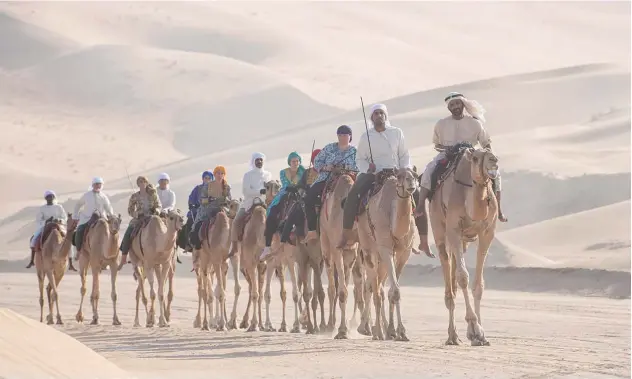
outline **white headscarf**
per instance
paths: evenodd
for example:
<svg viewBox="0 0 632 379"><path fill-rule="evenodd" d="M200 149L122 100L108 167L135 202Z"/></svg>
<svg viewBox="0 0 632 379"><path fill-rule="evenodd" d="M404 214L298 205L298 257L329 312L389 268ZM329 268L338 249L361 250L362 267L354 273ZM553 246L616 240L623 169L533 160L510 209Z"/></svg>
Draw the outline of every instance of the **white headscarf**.
<svg viewBox="0 0 632 379"><path fill-rule="evenodd" d="M170 176L166 173L161 173L159 176L158 181L163 180L171 181L170 180Z"/></svg>
<svg viewBox="0 0 632 379"><path fill-rule="evenodd" d="M385 124L386 126L390 126L390 122L388 113L387 108L385 104L373 104L371 108L368 121L371 125L375 126L373 124L372 117L373 113L377 110L381 110L385 113L386 117L386 121Z"/></svg>
<svg viewBox="0 0 632 379"><path fill-rule="evenodd" d="M444 99L446 106L453 100L461 100L464 105L464 110L470 115L482 123L486 122L484 115L486 111L481 104L476 101L465 98L464 95L458 92L451 92Z"/></svg>
<svg viewBox="0 0 632 379"><path fill-rule="evenodd" d="M46 190L44 194L44 198L45 198L52 195L54 197L56 197L56 193L55 195L54 191L50 190Z"/></svg>
<svg viewBox="0 0 632 379"><path fill-rule="evenodd" d="M259 159L263 159L265 162L265 154L258 152L256 152L252 154L250 163L250 167L251 169L255 169L262 170L263 166L262 168L257 168L255 165L255 160Z"/></svg>
<svg viewBox="0 0 632 379"><path fill-rule="evenodd" d="M92 180L91 187L90 185L89 190L93 190L92 185L97 184L102 184L102 189L103 187L104 182L103 179L100 177L94 177Z"/></svg>

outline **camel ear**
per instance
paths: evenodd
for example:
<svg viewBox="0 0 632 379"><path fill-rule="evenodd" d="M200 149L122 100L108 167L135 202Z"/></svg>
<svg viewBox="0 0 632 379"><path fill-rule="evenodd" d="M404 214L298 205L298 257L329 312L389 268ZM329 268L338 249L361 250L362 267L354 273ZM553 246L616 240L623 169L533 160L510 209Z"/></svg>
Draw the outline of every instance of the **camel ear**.
<svg viewBox="0 0 632 379"><path fill-rule="evenodd" d="M464 151L464 156L468 161L472 161L473 155L474 153L474 149L473 148L469 148Z"/></svg>

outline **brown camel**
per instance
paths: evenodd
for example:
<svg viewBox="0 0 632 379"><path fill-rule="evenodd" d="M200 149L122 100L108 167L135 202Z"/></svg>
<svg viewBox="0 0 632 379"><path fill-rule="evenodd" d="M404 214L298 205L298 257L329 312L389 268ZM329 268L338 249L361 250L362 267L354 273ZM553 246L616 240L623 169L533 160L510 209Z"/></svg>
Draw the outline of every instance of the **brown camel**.
<svg viewBox="0 0 632 379"><path fill-rule="evenodd" d="M342 200L346 198L354 182L352 175L344 171L337 171L327 184L326 195L320 210L320 240L323 258L326 263L328 278L329 318L328 331L333 331L336 321L336 296L338 299L341 312L341 321L335 339L348 339L348 330L346 309L349 281L353 267L357 259L358 253L358 244L354 243L351 248L339 249L337 245L341 238L343 213L341 205ZM356 301L361 310L365 307L363 298L361 295ZM357 289L360 294L362 285ZM329 188L333 188L330 193Z"/></svg>
<svg viewBox="0 0 632 379"><path fill-rule="evenodd" d="M449 323L447 345L457 345L461 342L457 334L454 319L455 302L457 287L457 282L464 295L466 310L465 319L468 325L467 336L473 346L488 346L481 323L480 304L484 287L484 263L491 243L494 237L498 212L498 204L491 187L491 180L498 175L498 159L491 150L483 149L464 148L457 156L453 169L435 192L429 207L429 214L435 243L439 251L445 284L445 304L449 311ZM464 258L468 242L472 242L478 239L476 273L472 294L474 298L474 307L473 309L468 291L469 275Z"/></svg>
<svg viewBox="0 0 632 379"><path fill-rule="evenodd" d="M36 251L35 260L35 265L39 284L40 322L43 322L44 306L43 294L45 277L49 279L46 289L49 312L47 319L47 324L53 324L53 303L55 304L56 310L56 322L59 326L63 324L59 309L58 295L57 288L65 273L67 266L72 244L72 238L74 229L76 222L72 219L71 214L68 214L66 232L62 230L62 220L52 220L46 223L40 237L42 242L40 251Z"/></svg>
<svg viewBox="0 0 632 379"><path fill-rule="evenodd" d="M314 334L326 329L324 306L325 293L322 281L322 275L324 268L324 262L321 248L319 240L312 240L305 243L294 241L294 246L291 247L295 249L294 254L298 268L298 276L299 286L302 290L303 301L305 302L306 334ZM316 313L318 304L320 304L321 321L319 327L316 321L317 320ZM310 300L313 314L313 323L310 311ZM288 249L288 246L283 247Z"/></svg>
<svg viewBox="0 0 632 379"><path fill-rule="evenodd" d="M281 185L277 179L266 182L264 186L266 190L265 199L265 204L256 199L245 220L242 239L238 243L238 250L240 254L241 270L249 286L249 297L247 307L240 328L246 328L249 332L254 331L263 330L262 317L262 302L263 298L261 295L264 282L264 277L266 270L266 263L260 261L259 257L265 245L264 233L266 218L266 208L272 201L280 189ZM248 322L251 304L254 307L251 321ZM240 231L234 229L233 233L239 233Z"/></svg>
<svg viewBox="0 0 632 379"><path fill-rule="evenodd" d="M372 292L375 308L375 324L372 331L373 339L384 339L382 322L383 316L383 284L387 276L390 283L389 294L389 321L387 331L387 337L403 341L409 341L402 321L400 303L401 295L398 281L402 271L413 249L413 239L415 231L412 196L417 188L418 182L417 174L407 169L401 169L396 172L396 176L384 171L377 174L376 183L384 182L382 186L369 200L367 209L359 216L358 223L359 237L362 250L367 283L365 291L366 299L370 298L368 293ZM368 306L364 309L362 323L368 323ZM393 319L394 307L397 312L398 326L395 330Z"/></svg>
<svg viewBox="0 0 632 379"><path fill-rule="evenodd" d="M215 274L217 281L217 289L216 293L219 307L219 311L216 316L218 320L214 320L211 309L211 327L217 321L217 331L222 331L226 330L226 311L224 269L230 248L230 221L227 211L222 207L210 222L206 220L199 231L206 237L202 239L202 248L194 254L198 255L197 261L196 275L198 279L198 295L204 305L204 315L201 326L202 330L209 330L209 323L208 319L207 308L212 309L212 301L213 294L211 288L212 282L211 275ZM194 327L199 327L200 315L200 305L194 323Z"/></svg>
<svg viewBox="0 0 632 379"><path fill-rule="evenodd" d="M121 325L117 313L116 307L117 301L116 282L120 260L119 241L119 232L121 221L121 215L106 218L95 213L86 229L86 234L81 250L77 252L79 263L79 273L81 280L81 299L79 309L75 319L79 322L83 322L84 318L82 308L86 292L86 280L88 268L92 269L93 284L90 298L93 312L93 318L90 325L97 325L99 322L98 307L98 302L100 294L99 287L99 277L100 273L105 267L109 266L111 275L111 297L113 305L113 325Z"/></svg>
<svg viewBox="0 0 632 379"><path fill-rule="evenodd" d="M144 282L147 278L150 288L150 302L146 320L146 327L153 327L155 323L155 305L156 295L154 278L158 283L158 299L160 312L159 321L159 326L164 327L168 326L165 314L167 308L164 296L164 285L174 260L177 235L185 223L179 209L167 213L166 220L157 215L151 215L134 238L130 246L129 257L133 265L137 280L136 307L134 326L139 328L139 303L142 295L145 304Z"/></svg>

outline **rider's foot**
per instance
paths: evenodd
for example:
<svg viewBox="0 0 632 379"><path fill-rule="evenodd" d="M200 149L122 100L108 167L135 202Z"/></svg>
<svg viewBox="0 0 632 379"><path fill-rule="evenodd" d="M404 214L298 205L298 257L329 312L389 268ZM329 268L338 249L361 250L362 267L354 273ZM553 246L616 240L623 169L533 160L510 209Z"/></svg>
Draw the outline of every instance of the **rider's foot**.
<svg viewBox="0 0 632 379"><path fill-rule="evenodd" d="M304 240L305 243L310 242L308 241L314 240L318 238L318 235L316 231L308 231L306 236Z"/></svg>
<svg viewBox="0 0 632 379"><path fill-rule="evenodd" d="M271 254L271 248L268 246L266 246L263 250L261 255L260 256L259 260L261 261L265 261Z"/></svg>
<svg viewBox="0 0 632 379"><path fill-rule="evenodd" d="M435 255L431 252L428 241L428 236L426 235L420 235L420 243L418 248L420 252L424 252L427 256L431 258L435 258ZM416 253L419 254L419 252Z"/></svg>
<svg viewBox="0 0 632 379"><path fill-rule="evenodd" d="M498 220L502 222L507 222L508 220L507 218L499 208L498 215Z"/></svg>
<svg viewBox="0 0 632 379"><path fill-rule="evenodd" d="M32 259L26 267L27 269L32 267L34 266L34 262Z"/></svg>

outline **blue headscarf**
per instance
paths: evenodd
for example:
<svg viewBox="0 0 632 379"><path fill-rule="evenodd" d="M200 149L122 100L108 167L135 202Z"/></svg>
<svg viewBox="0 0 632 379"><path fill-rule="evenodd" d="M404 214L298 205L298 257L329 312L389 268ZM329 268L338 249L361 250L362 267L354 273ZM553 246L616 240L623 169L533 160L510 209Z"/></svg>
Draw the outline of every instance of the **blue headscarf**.
<svg viewBox="0 0 632 379"><path fill-rule="evenodd" d="M212 181L214 180L214 176L212 172L212 171L207 170L205 171L204 171L202 175L202 179L204 179L204 177L209 176Z"/></svg>
<svg viewBox="0 0 632 379"><path fill-rule="evenodd" d="M299 162L299 166L302 162L302 159L300 155L296 152L292 152L288 155L287 162L288 166L289 166L292 159L297 158Z"/></svg>

